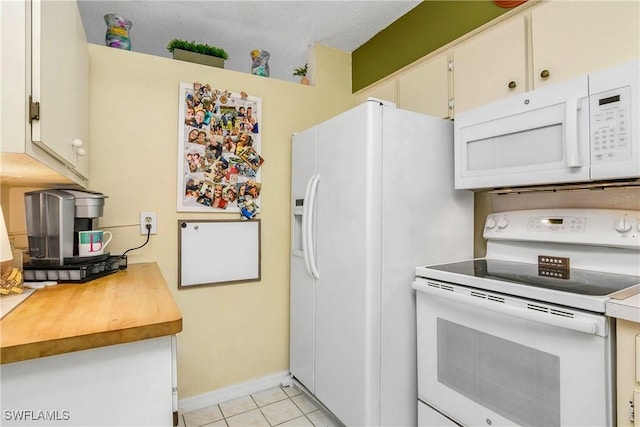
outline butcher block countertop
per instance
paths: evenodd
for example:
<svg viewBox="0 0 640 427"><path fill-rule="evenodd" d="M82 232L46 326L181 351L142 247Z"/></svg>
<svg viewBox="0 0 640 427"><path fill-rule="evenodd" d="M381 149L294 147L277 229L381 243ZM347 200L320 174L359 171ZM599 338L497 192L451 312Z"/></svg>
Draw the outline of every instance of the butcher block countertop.
<svg viewBox="0 0 640 427"><path fill-rule="evenodd" d="M60 284L38 290L0 320L0 355L2 364L111 345L120 344L175 334L182 330L182 316L156 263L129 264L128 269L82 284Z"/></svg>

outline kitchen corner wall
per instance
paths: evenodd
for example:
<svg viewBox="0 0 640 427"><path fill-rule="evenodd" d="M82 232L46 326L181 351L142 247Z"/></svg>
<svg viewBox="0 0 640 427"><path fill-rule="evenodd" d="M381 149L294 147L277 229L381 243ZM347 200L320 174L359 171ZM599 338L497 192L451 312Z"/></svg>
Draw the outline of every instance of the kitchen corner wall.
<svg viewBox="0 0 640 427"><path fill-rule="evenodd" d="M246 74L95 45L90 45L90 88L91 166L90 189L108 194L104 217L100 219L101 228L112 231L111 252L117 254L143 243L146 238L139 233L139 215L141 211L157 212L158 231L146 246L127 255L129 263L157 261L183 315L183 330L178 336L178 390L180 400L250 380L288 370L289 300L290 186L291 135L352 107L356 102L351 92L351 59L348 53L320 46L311 49L309 63L313 71L313 87L251 75L248 57ZM261 205L262 234L261 239L261 281L177 290L178 244L178 219L237 219L238 213L177 213L176 208L177 154L179 82L196 82L210 83L215 88L262 97L262 155L265 161L261 169L262 182ZM225 250L225 241L210 242L211 256Z"/></svg>

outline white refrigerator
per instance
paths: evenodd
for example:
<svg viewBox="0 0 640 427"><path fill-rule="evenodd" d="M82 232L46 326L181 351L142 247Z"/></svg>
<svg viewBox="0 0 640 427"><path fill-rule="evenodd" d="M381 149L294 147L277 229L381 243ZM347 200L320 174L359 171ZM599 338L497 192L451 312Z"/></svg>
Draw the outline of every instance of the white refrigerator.
<svg viewBox="0 0 640 427"><path fill-rule="evenodd" d="M417 426L417 391L415 294L411 286L416 266L471 258L473 242L473 193L453 189L453 127L450 121L398 109L381 101L371 100L292 137L292 234L290 284L290 374L347 426Z"/></svg>

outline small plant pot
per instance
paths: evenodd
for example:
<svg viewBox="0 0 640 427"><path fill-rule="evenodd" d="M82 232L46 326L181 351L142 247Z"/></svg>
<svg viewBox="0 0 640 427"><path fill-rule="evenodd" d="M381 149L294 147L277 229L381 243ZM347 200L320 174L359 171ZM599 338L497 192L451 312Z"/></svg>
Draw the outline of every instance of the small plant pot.
<svg viewBox="0 0 640 427"><path fill-rule="evenodd" d="M224 59L219 57L212 56L180 49L173 49L173 59L205 65L220 68L224 68Z"/></svg>
<svg viewBox="0 0 640 427"><path fill-rule="evenodd" d="M309 80L306 76L302 76L300 80L300 84L307 85L311 84L310 83Z"/></svg>

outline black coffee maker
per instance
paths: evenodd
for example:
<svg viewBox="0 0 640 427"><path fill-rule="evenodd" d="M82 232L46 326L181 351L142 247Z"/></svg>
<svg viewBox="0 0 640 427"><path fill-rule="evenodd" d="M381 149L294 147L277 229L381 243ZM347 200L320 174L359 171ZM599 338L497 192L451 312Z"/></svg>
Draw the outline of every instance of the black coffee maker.
<svg viewBox="0 0 640 427"><path fill-rule="evenodd" d="M78 232L98 229L98 219L103 216L103 212L106 196L100 193L83 190L59 189L49 189L25 192L25 201L29 251L31 265L52 266L60 266L77 264L87 261L87 257L78 257Z"/></svg>

